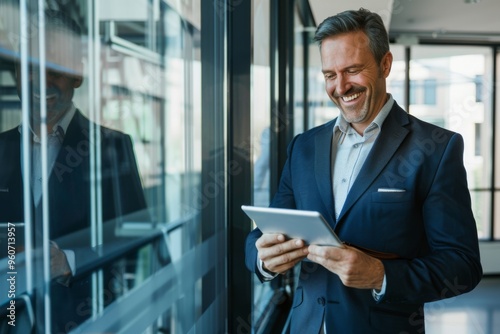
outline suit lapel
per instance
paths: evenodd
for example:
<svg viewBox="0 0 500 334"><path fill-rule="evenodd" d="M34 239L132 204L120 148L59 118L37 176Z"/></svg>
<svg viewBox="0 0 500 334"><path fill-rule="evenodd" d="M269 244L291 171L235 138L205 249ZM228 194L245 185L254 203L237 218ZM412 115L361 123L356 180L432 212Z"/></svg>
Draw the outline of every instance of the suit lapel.
<svg viewBox="0 0 500 334"><path fill-rule="evenodd" d="M408 123L408 117L405 111L400 108L395 102L394 105L387 117L382 126L382 130L357 177L349 192L341 212L337 221L341 221L344 216L373 182L392 158L394 154L405 138L409 131L403 126Z"/></svg>
<svg viewBox="0 0 500 334"><path fill-rule="evenodd" d="M25 220L22 218L24 205L23 198L23 186L21 158L21 145L20 147L21 136L17 128L16 128L2 135L4 136L0 142L0 157L4 163L0 169L0 196L3 200L0 204L0 217L9 216L9 220L13 220L15 216L20 221Z"/></svg>
<svg viewBox="0 0 500 334"><path fill-rule="evenodd" d="M334 212L333 191L331 173L331 150L333 131L335 120L330 124L333 126L325 126L315 138L315 160L314 169L316 181L321 198L325 206L333 221L335 216Z"/></svg>
<svg viewBox="0 0 500 334"><path fill-rule="evenodd" d="M19 131L16 129L11 131L5 141L2 141L0 149L0 155L4 162L11 161L10 163L4 163L2 167L5 171L0 174L1 175L0 184L3 190L7 190L12 191L11 186L17 186L22 183L21 156L21 148L20 144L21 138Z"/></svg>
<svg viewBox="0 0 500 334"><path fill-rule="evenodd" d="M55 181L62 182L64 178L71 177L74 173L75 170L80 170L82 166L81 165L88 155L89 143L88 132L88 122L77 109L65 133L64 139L54 165L54 167L51 172L50 180L53 182Z"/></svg>
<svg viewBox="0 0 500 334"><path fill-rule="evenodd" d="M85 217L88 206L86 196L88 192L88 157L90 145L88 135L88 120L77 110L66 131L65 136L50 176L49 181L50 205L52 225L50 233L52 238L57 238L81 229L87 226L88 222Z"/></svg>

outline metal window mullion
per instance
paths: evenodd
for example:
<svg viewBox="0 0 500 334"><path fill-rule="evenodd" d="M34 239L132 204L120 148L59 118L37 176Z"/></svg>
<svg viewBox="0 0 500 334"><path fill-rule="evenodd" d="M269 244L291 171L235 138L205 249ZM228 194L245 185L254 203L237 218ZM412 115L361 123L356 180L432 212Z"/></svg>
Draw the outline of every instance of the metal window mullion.
<svg viewBox="0 0 500 334"><path fill-rule="evenodd" d="M146 44L148 48L154 52L157 51L157 34L156 30L155 17L158 17L159 11L158 13L159 7L159 0L148 0L148 14L147 12L148 17L146 22L147 28L146 30L148 34L146 38Z"/></svg>
<svg viewBox="0 0 500 334"><path fill-rule="evenodd" d="M45 47L46 43L45 38L45 25L44 4L43 0L38 0L38 19L39 59L40 115L41 159L42 183L42 239L43 259L44 305L45 329L46 333L51 333L51 318L50 295L50 283L51 279L50 266L50 245L49 206L49 197L48 178L49 174L48 167L47 109L46 100L46 58Z"/></svg>
<svg viewBox="0 0 500 334"><path fill-rule="evenodd" d="M184 48L183 74L184 82L184 130L184 166L186 175L191 175L194 170L194 163L193 159L194 155L194 141L193 139L195 130L194 129L194 119L193 115L194 111L193 76L193 67L194 59L192 51L194 47L192 34L188 34L186 30L183 30L185 35L184 40L185 45ZM181 199L182 203L192 203L194 199L192 195L192 191L185 191L188 189L194 189L195 185L191 177L186 177L182 181ZM186 244L189 249L192 245Z"/></svg>
<svg viewBox="0 0 500 334"><path fill-rule="evenodd" d="M29 294L33 288L32 276L32 227L32 199L30 195L31 189L30 178L25 176L29 176L31 172L31 146L29 122L29 99L21 98L22 118L22 134L21 147L22 155L23 191L25 230L26 250L27 290ZM27 19L27 4L26 0L21 0L20 7L20 32L21 38L19 39L20 45L20 58L21 70L18 75L21 75L21 97L29 96L30 93L27 74L28 72L28 46L26 37L28 33L27 28L28 24Z"/></svg>
<svg viewBox="0 0 500 334"><path fill-rule="evenodd" d="M33 281L34 277L33 272L33 226L32 207L33 203L31 193L30 177L31 169L31 146L29 122L29 101L28 97L30 93L28 74L28 40L26 37L28 34L27 0L21 0L20 5L20 53L21 73L17 74L21 76L21 88L22 128L22 138L21 142L23 183L23 194L25 237L26 271L26 289L28 294L32 294L34 284Z"/></svg>
<svg viewBox="0 0 500 334"><path fill-rule="evenodd" d="M252 47L252 23L253 3L249 1L242 1L236 6L229 1L225 1L225 11L213 13L215 15L222 15L211 20L212 26L202 27L202 43L212 42L214 59L220 67L225 66L220 62L225 60L219 52L223 41L215 37L222 37L222 24L227 24L227 43L226 47L227 77L227 138L228 151L227 156L215 161L216 172L220 172L224 165L224 161L228 161L227 171L222 170L227 176L227 201L221 200L214 209L213 213L216 220L222 221L224 216L220 209L227 205L227 257L227 275L228 302L227 306L228 332L235 333L241 331L239 320L247 325L251 324L252 310L252 276L246 269L243 261L244 253L243 247L246 236L251 230L252 224L241 209L241 205L252 201L252 179L253 171L251 139L251 95L250 91L251 83ZM224 119L216 119L215 136L219 134L224 128ZM223 85L218 85L214 95L208 98L223 97L218 92L222 92ZM218 80L222 74L218 69L212 73L214 80ZM213 40L209 40L210 30L203 30L203 28L212 29L217 32L214 36ZM221 100L216 100L219 104L214 106L214 113L220 110ZM234 166L238 166L238 173L232 173ZM218 141L223 137L217 136ZM206 309L210 306L205 303Z"/></svg>
<svg viewBox="0 0 500 334"><path fill-rule="evenodd" d="M491 141L492 145L491 150L492 157L491 176L491 186L490 223L490 234L489 241L495 241L495 216L496 212L495 208L496 186L496 141L497 136L496 132L497 122L496 110L497 106L497 86L496 84L498 76L497 74L498 66L497 58L498 60L498 48L494 46L492 49L493 54L492 57L492 78L491 82L492 86L491 103L492 120L491 123L492 136Z"/></svg>
<svg viewBox="0 0 500 334"><path fill-rule="evenodd" d="M90 167L89 165L90 179L90 208L91 212L90 227L90 234L91 246L94 250L103 243L102 229L102 201L101 176L98 172L101 170L100 147L100 132L96 130L96 125L93 123L89 123L89 136L90 140L89 147ZM89 2L88 11L88 41L89 55L88 59L89 65L89 111L90 119L98 120L100 115L100 73L99 69L100 65L100 57L98 9L97 0ZM95 317L104 310L103 283L102 269L97 272L92 274L92 315Z"/></svg>
<svg viewBox="0 0 500 334"><path fill-rule="evenodd" d="M410 73L411 51L411 47L406 45L405 50L405 62L406 66L405 67L404 87L405 105L406 111L409 115L410 113L410 96L411 82Z"/></svg>

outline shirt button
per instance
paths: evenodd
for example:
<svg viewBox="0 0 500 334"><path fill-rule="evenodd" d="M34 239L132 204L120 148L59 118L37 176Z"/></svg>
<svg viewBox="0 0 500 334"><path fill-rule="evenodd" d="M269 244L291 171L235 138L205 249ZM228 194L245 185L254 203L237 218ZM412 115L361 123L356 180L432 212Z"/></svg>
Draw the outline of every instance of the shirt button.
<svg viewBox="0 0 500 334"><path fill-rule="evenodd" d="M359 144L356 144L352 147L357 148L358 148Z"/></svg>
<svg viewBox="0 0 500 334"><path fill-rule="evenodd" d="M325 298L321 297L320 296L317 300L318 304L322 305L323 307L325 304Z"/></svg>
<svg viewBox="0 0 500 334"><path fill-rule="evenodd" d="M341 181L344 183L347 181L344 177Z"/></svg>

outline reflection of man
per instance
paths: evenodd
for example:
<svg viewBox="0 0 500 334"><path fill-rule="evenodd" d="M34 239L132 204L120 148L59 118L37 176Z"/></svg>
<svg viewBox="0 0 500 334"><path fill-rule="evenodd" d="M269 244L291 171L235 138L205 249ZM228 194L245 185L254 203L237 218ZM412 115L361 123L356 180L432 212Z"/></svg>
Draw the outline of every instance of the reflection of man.
<svg viewBox="0 0 500 334"><path fill-rule="evenodd" d="M81 31L74 21L58 12L48 11L46 15L47 67L46 74L46 100L41 102L40 75L38 64L32 64L28 73L30 94L20 98L29 100L30 109L31 171L29 175L23 175L23 159L22 131L21 126L0 134L0 155L6 161L0 168L0 221L24 222L24 196L31 196L36 246L41 247L42 215L42 201L44 196L48 196L49 224L51 247L51 275L55 283L51 285L52 325L53 333L66 332L90 316L89 307L90 287L89 278L72 280L79 272L79 264L88 259L91 242L90 225L100 216L104 222L147 209L137 169L130 137L119 132L94 125L72 103L74 91L82 85L80 47L78 43ZM44 123L40 116L40 107L43 102L46 106L48 188L48 194L42 193L41 127ZM30 178L31 194L23 193L23 178ZM20 93L23 76L17 64L16 82ZM79 231L78 238L65 243L62 238ZM90 164L92 146L97 154L95 164ZM93 126L100 142L98 146L91 136ZM44 305L42 301L36 301L38 306ZM93 169L96 165L101 167Z"/></svg>
<svg viewBox="0 0 500 334"><path fill-rule="evenodd" d="M386 79L390 72L392 61L387 35L380 16L365 10L343 12L326 20L317 28L316 37L319 43L327 94L341 110L341 117L297 136L290 145L279 188L270 206L320 211L342 240L365 248L364 252L350 245L342 248L303 244L303 240L287 240L280 234L263 234L256 228L247 239L246 265L262 280L269 280L289 270L306 256L311 262L301 262L301 275L294 297L291 321L291 333L420 333L424 331L424 303L471 291L480 280L482 272L479 256L477 233L463 163L463 140L460 135L423 122L405 113L386 91ZM378 251L377 255L367 249Z"/></svg>

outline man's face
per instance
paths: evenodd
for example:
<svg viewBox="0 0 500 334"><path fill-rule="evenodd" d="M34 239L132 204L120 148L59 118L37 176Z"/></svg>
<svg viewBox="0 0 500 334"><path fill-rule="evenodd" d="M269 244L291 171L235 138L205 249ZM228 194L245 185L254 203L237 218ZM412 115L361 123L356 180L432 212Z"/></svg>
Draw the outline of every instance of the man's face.
<svg viewBox="0 0 500 334"><path fill-rule="evenodd" d="M326 91L331 100L339 107L344 118L360 133L371 123L385 103L387 97L385 80L390 72L392 61L392 55L389 51L383 58L380 64L377 63L371 51L368 38L364 32L359 31L339 35L327 38L322 41L321 50L322 70L324 74L326 85Z"/></svg>
<svg viewBox="0 0 500 334"><path fill-rule="evenodd" d="M47 112L47 123L51 124L55 123L68 111L71 106L75 88L78 88L81 84L81 79L76 78L56 71L46 70L46 98L45 100ZM40 88L40 74L38 66L31 66L28 75L30 90L29 100L31 111L31 117L35 123L40 122L41 95ZM19 96L21 97L21 88L22 82L20 70L18 66L16 78L17 88Z"/></svg>
<svg viewBox="0 0 500 334"><path fill-rule="evenodd" d="M70 109L75 89L81 86L82 82L82 77L78 75L73 75L61 70L55 70L47 68L45 72L46 96L44 101L47 111L47 124L52 125L62 118L66 112ZM54 65L58 66L62 69L75 70L76 63L81 62L77 52L73 51L68 42L68 34L63 31L49 31L46 35L46 59L48 66ZM30 96L28 96L30 107L32 121L36 124L40 124L41 92L40 71L38 63L29 66L27 78L28 80ZM16 65L16 84L19 97L21 98L22 78L20 64ZM31 47L33 58L38 58L36 53L37 45Z"/></svg>

